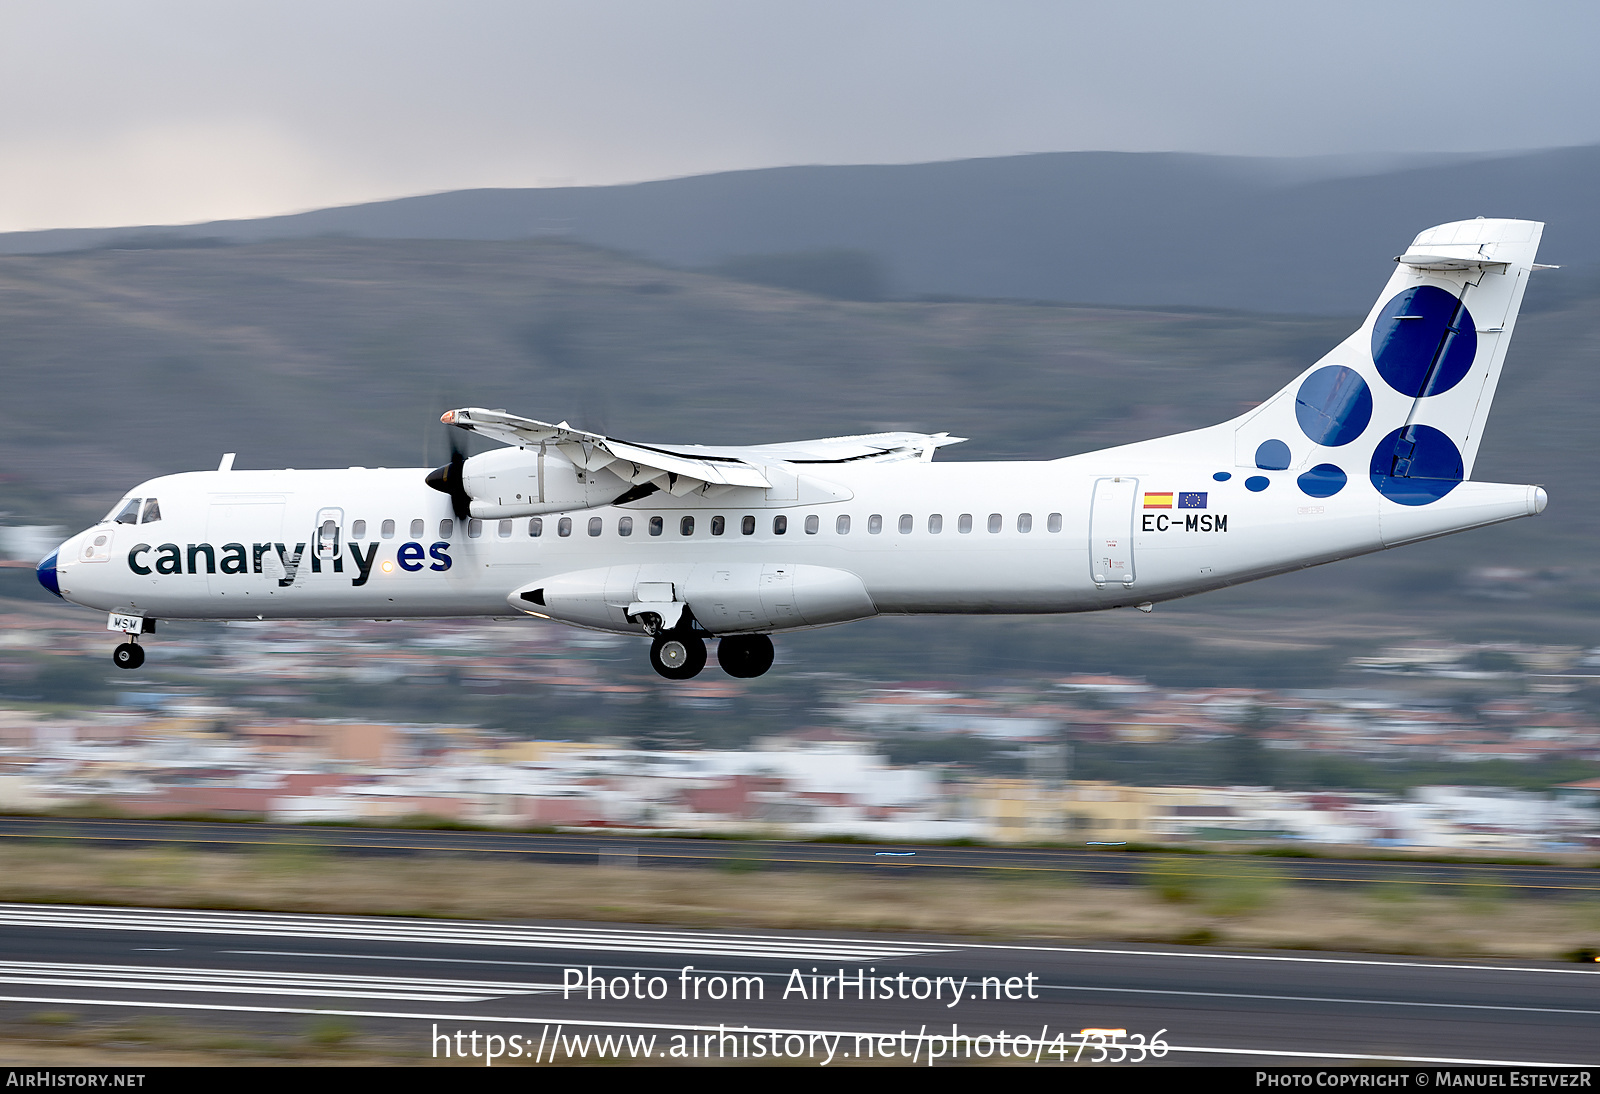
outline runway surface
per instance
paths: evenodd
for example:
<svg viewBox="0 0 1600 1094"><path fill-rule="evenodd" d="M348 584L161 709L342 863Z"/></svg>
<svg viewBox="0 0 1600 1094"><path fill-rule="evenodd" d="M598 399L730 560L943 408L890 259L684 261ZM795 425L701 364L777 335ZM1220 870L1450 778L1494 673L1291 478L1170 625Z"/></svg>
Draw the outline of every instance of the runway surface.
<svg viewBox="0 0 1600 1094"><path fill-rule="evenodd" d="M0 904L0 1018L19 1021L47 1009L94 1016L164 1013L194 1025L273 1030L304 1027L308 1015L339 1015L367 1030L413 1039L423 1055L464 1054L469 1063L526 1066L586 1055L745 1059L838 1065L868 1056L907 1064L1018 1056L1053 1065L1062 1057L1140 1065L1405 1063L1600 1064L1600 966L1530 962L1451 961L1324 953L1250 953L1157 946L1071 946L895 936L709 931L592 924L481 922ZM1150 1057L1152 1039L1167 1046L1159 1060Z"/></svg>
<svg viewBox="0 0 1600 1094"><path fill-rule="evenodd" d="M1144 881L1156 856L1104 847L969 847L531 833L240 823L0 817L0 836L84 846L178 846L225 851L304 846L370 855L407 855L445 853L557 863L691 868L743 863L768 869L919 870L948 874L1005 871L1015 874L1064 875L1109 885ZM1482 889L1512 889L1530 897L1600 896L1600 870L1588 865L1523 865L1403 860L1196 855L1197 870L1237 861L1297 883L1343 885L1401 884L1462 894Z"/></svg>

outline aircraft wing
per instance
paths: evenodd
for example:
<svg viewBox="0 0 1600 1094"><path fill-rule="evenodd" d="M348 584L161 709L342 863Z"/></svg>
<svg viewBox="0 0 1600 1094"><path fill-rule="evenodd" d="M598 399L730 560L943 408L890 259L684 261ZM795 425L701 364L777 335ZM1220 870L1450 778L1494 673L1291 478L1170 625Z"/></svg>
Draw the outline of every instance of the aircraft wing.
<svg viewBox="0 0 1600 1094"><path fill-rule="evenodd" d="M466 408L445 412L440 421L520 447L552 444L577 466L590 470L608 470L636 486L653 485L680 497L706 487L745 487L766 488L772 485L764 468L775 463L832 464L851 462L888 462L913 459L928 461L938 447L963 441L948 434L884 433L740 447L646 445L603 436L571 427L566 423L551 424L495 410Z"/></svg>

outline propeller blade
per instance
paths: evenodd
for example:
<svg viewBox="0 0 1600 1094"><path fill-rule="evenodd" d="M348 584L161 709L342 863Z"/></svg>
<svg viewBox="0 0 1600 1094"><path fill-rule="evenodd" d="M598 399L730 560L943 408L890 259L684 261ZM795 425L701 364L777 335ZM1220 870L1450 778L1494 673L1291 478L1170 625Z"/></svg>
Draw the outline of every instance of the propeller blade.
<svg viewBox="0 0 1600 1094"><path fill-rule="evenodd" d="M449 463L430 472L425 479L427 485L450 496L455 517L459 521L469 520L471 499L465 488L464 479L464 466L467 456L464 438L453 430L447 430L447 438L450 451Z"/></svg>

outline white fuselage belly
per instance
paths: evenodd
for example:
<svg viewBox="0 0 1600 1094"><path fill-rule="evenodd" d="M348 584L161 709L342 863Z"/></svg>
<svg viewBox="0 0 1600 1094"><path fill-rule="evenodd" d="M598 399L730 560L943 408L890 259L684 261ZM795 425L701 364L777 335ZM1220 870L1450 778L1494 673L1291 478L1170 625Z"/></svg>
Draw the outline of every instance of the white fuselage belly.
<svg viewBox="0 0 1600 1094"><path fill-rule="evenodd" d="M161 500L162 520L141 526L101 523L63 545L58 566L62 595L84 606L169 619L389 618L511 615L530 606L507 600L513 592L570 572L639 567L639 580L686 583L696 568L820 567L856 576L870 598L869 614L1053 613L1086 611L1168 599L1537 512L1544 495L1531 487L1464 482L1448 497L1421 509L1391 503L1363 481L1319 502L1293 489L1293 471L1272 474L1270 487L1257 493L1245 488L1250 469L1166 459L1161 441L1048 462L828 466L809 496L844 500L807 501L807 468L786 501L781 490L733 489L712 500L654 494L629 504L544 515L539 536L530 536L530 519L484 520L475 538L461 520L443 537L440 522L453 520L449 498L423 484L427 469L193 472L153 480L139 489ZM792 629L774 622L715 624L696 606L700 623L719 631ZM317 558L318 527L328 518L338 521L338 546ZM606 620L564 620L636 634L619 608ZM619 535L621 517L632 517L632 535ZM693 534L680 534L684 517L694 518ZM662 534L650 535L652 517L661 517ZM1097 489L1113 504L1095 508ZM98 535L110 541L87 550Z"/></svg>

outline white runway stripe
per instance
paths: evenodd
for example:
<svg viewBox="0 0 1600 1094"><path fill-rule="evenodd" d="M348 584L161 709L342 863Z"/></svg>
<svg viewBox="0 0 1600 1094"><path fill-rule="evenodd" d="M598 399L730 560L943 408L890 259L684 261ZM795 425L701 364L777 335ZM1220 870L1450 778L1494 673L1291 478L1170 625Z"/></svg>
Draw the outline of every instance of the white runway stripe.
<svg viewBox="0 0 1600 1094"><path fill-rule="evenodd" d="M847 939L677 932L604 928L568 928L468 922L348 917L6 904L0 906L0 925L33 927L290 938L309 938L569 950L573 949L710 956L764 957L791 960L877 961L949 950L947 946L894 944Z"/></svg>
<svg viewBox="0 0 1600 1094"><path fill-rule="evenodd" d="M0 984L30 984L105 989L381 999L447 1002L475 1002L510 995L523 995L556 990L555 985L531 983L215 969L201 968L0 961Z"/></svg>

